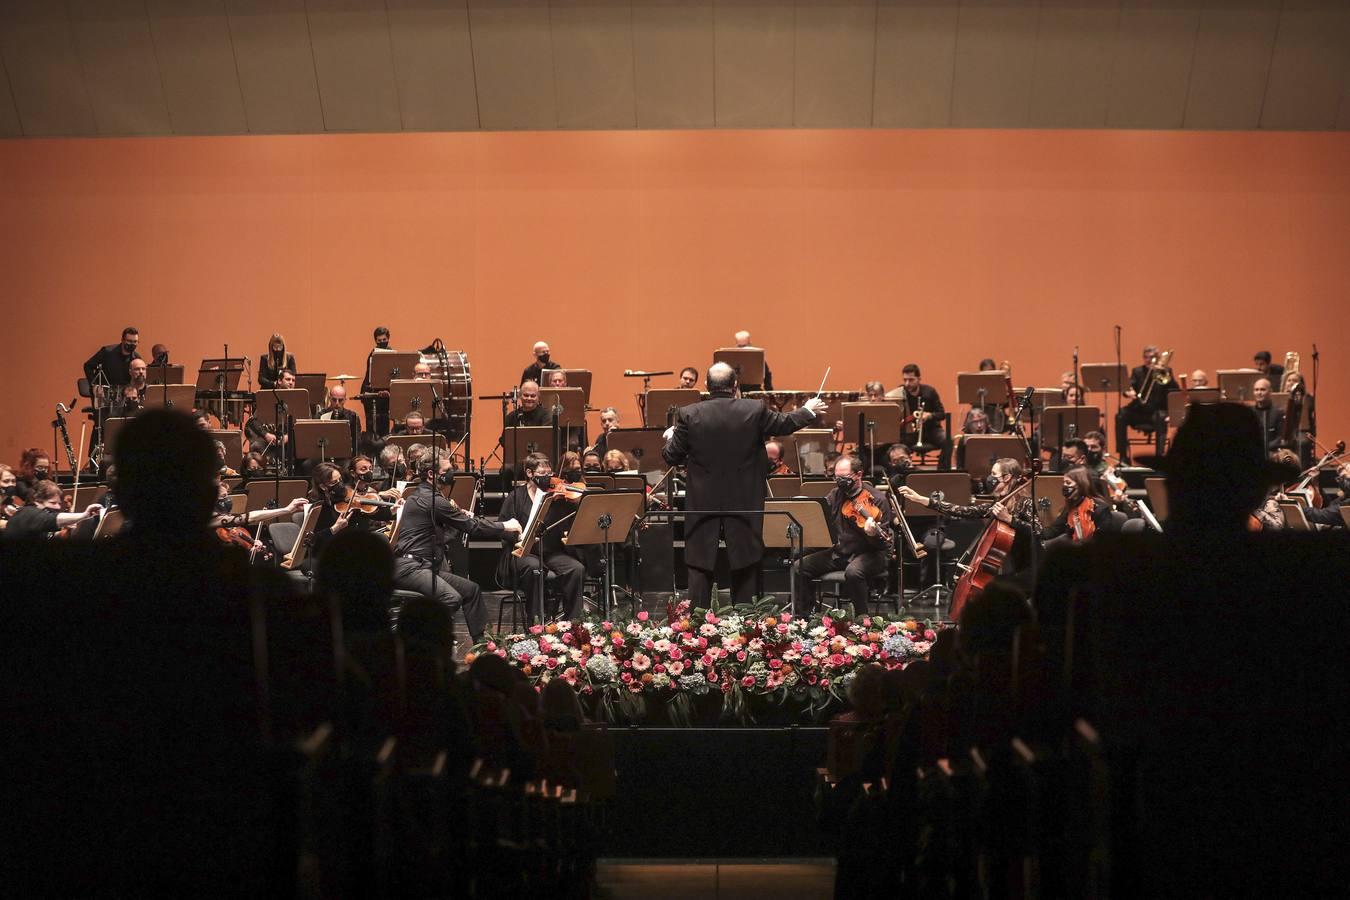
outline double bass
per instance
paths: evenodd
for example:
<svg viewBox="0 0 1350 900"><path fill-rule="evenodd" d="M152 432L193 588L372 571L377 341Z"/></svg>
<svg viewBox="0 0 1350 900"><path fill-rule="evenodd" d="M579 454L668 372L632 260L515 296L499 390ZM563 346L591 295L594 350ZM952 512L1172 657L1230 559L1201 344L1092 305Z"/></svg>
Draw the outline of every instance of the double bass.
<svg viewBox="0 0 1350 900"><path fill-rule="evenodd" d="M980 594L999 574L1012 550L1016 532L1012 524L1003 522L992 516L989 524L972 549L968 566L957 580L953 593L948 616L954 621L958 620L961 611L967 602ZM996 502L1006 505L1031 483L1030 477L1024 477L1020 483Z"/></svg>

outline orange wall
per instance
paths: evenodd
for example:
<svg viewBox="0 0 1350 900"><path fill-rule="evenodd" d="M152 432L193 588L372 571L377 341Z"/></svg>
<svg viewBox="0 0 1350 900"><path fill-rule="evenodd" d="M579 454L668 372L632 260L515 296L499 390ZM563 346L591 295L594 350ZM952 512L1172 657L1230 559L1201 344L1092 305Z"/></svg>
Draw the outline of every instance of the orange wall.
<svg viewBox="0 0 1350 900"><path fill-rule="evenodd" d="M832 388L856 387L872 376L894 385L904 362L915 360L945 395L954 395L954 373L986 355L1011 359L1019 382L1055 383L1078 343L1084 362L1112 359L1112 324L1122 324L1127 362L1150 340L1175 349L1179 368L1245 365L1254 349L1322 351L1322 435L1333 440L1350 428L1350 134L961 131L686 132L422 134L0 142L0 284L8 320L0 458L13 462L24 445L49 446L53 404L70 399L82 360L131 322L141 329L143 347L163 340L180 363L230 350L258 357L272 329L285 333L304 370L360 371L376 323L391 326L397 346L421 345L436 335L471 354L477 394L509 386L543 337L564 364L596 370L595 399L636 414L624 369L701 365L742 326L767 348L779 388L814 388L830 364ZM485 403L479 429L495 438L499 415Z"/></svg>

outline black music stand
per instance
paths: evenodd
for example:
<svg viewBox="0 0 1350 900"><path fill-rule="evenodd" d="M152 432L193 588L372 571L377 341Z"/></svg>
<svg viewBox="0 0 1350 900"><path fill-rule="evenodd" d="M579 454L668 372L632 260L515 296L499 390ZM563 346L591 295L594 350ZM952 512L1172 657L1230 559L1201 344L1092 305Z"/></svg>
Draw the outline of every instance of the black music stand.
<svg viewBox="0 0 1350 900"><path fill-rule="evenodd" d="M674 389L654 389L646 392L644 403L644 423L652 427L655 415L655 422L665 421L663 427L673 424L676 410L701 401L703 395L695 388L676 388Z"/></svg>
<svg viewBox="0 0 1350 900"><path fill-rule="evenodd" d="M983 481L990 473L993 463L999 458L1009 458L1017 460L1025 469L1029 466L1025 443L1022 438L1014 435L992 434L984 435L963 435L962 442L965 470L971 478Z"/></svg>
<svg viewBox="0 0 1350 900"><path fill-rule="evenodd" d="M221 426L226 428L231 420L227 410L232 402L241 406L239 419L242 423L242 400L229 398L226 394L237 394L247 361L243 358L221 357L223 358L206 358L201 361L196 380L197 395L219 403L217 413Z"/></svg>
<svg viewBox="0 0 1350 900"><path fill-rule="evenodd" d="M369 360L369 389L373 391L390 390L391 380L410 377L414 374L415 367L421 360L421 354L415 351L382 350L377 348L372 351Z"/></svg>
<svg viewBox="0 0 1350 900"><path fill-rule="evenodd" d="M1245 402L1253 399L1252 389L1256 381L1268 377L1254 369L1238 369L1236 370L1217 370L1216 375L1221 399L1227 401ZM1272 384L1272 393L1277 385Z"/></svg>
<svg viewBox="0 0 1350 900"><path fill-rule="evenodd" d="M1081 385L1086 392L1119 393L1129 384L1129 374L1125 365L1114 363L1083 363L1080 370Z"/></svg>
<svg viewBox="0 0 1350 900"><path fill-rule="evenodd" d="M311 410L315 411L326 404L328 390L326 373L295 373L295 388L306 389L311 405ZM312 413L308 413L302 418L310 418Z"/></svg>
<svg viewBox="0 0 1350 900"><path fill-rule="evenodd" d="M318 459L325 463L331 459L350 458L356 449L351 446L351 431L347 420L321 419L299 419L294 422L294 433L293 438L295 459Z"/></svg>
<svg viewBox="0 0 1350 900"><path fill-rule="evenodd" d="M142 399L143 408L149 409L162 407L187 412L191 411L196 405L197 389L195 385L176 384L160 385L154 390L147 390Z"/></svg>
<svg viewBox="0 0 1350 900"><path fill-rule="evenodd" d="M295 499L306 497L310 482L306 479L282 479L278 480L268 479L255 479L245 483L244 488L249 497L247 511L254 511L285 506Z"/></svg>
<svg viewBox="0 0 1350 900"><path fill-rule="evenodd" d="M713 351L713 363L726 363L736 372L738 383L743 387L749 385L760 386L764 381L764 350L760 348L723 348Z"/></svg>
<svg viewBox="0 0 1350 900"><path fill-rule="evenodd" d="M1101 410L1095 406L1068 406L1058 405L1046 407L1042 413L1041 422L1041 446L1047 446L1049 436L1054 436L1057 442L1053 445L1057 450L1063 447L1065 440L1079 438L1091 431L1101 430Z"/></svg>
<svg viewBox="0 0 1350 900"><path fill-rule="evenodd" d="M590 405L593 376L592 370L584 369L562 369L566 376L568 388L581 388L585 407ZM541 384L541 389L545 389Z"/></svg>
<svg viewBox="0 0 1350 900"><path fill-rule="evenodd" d="M515 473L523 472L524 460L529 454L537 452L551 453L553 430L552 426L509 426L503 429L502 445L505 461Z"/></svg>
<svg viewBox="0 0 1350 900"><path fill-rule="evenodd" d="M556 423L563 438L559 446L555 446L553 456L556 461L570 442L571 435L575 432L578 438L577 442L579 447L585 438L586 416L586 406L583 388L569 386L565 388L541 388L539 394L539 407L550 413L550 421Z"/></svg>
<svg viewBox="0 0 1350 900"><path fill-rule="evenodd" d="M391 424L400 423L412 410L421 413L428 422L437 417L434 400L435 396L444 397L444 383L428 380L397 379L390 382L389 387L388 407Z"/></svg>
<svg viewBox="0 0 1350 900"><path fill-rule="evenodd" d="M148 385L167 385L183 384L185 375L185 365L171 365L155 366L147 366L146 379Z"/></svg>
<svg viewBox="0 0 1350 900"><path fill-rule="evenodd" d="M841 420L844 424L843 442L868 447L869 468L876 465L875 450L877 444L888 445L901 442L901 418L902 408L897 402L883 401L844 402L841 408Z"/></svg>
<svg viewBox="0 0 1350 900"><path fill-rule="evenodd" d="M606 448L622 450L633 462L639 474L655 470L662 470L666 467L661 452L665 444L663 428L624 429L620 428L610 431L606 438Z"/></svg>
<svg viewBox="0 0 1350 900"><path fill-rule="evenodd" d="M976 372L957 372L958 403L965 404L973 408L983 409L989 406L1001 406L1013 399L1008 397L1010 376L1002 370Z"/></svg>
<svg viewBox="0 0 1350 900"><path fill-rule="evenodd" d="M610 617L613 601L613 547L627 542L635 524L644 512L646 499L645 490L596 493L588 493L582 496L563 542L567 547L602 545L602 583L603 589L602 614L607 621Z"/></svg>

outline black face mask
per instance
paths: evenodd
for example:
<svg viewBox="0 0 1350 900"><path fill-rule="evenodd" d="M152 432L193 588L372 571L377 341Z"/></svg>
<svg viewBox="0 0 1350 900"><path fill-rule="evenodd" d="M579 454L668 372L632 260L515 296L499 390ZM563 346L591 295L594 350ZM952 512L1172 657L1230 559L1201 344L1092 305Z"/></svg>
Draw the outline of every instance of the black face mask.
<svg viewBox="0 0 1350 900"><path fill-rule="evenodd" d="M545 366L549 364L550 360L550 354L546 353L538 357L538 362L541 366Z"/></svg>
<svg viewBox="0 0 1350 900"><path fill-rule="evenodd" d="M1086 455L1086 460L1089 465L1095 465L1102 461L1102 455L1100 451L1095 451L1089 450Z"/></svg>
<svg viewBox="0 0 1350 900"><path fill-rule="evenodd" d="M546 475L536 475L532 478L536 486L542 489L550 489L553 476L549 474Z"/></svg>
<svg viewBox="0 0 1350 900"><path fill-rule="evenodd" d="M9 501L16 494L16 485L10 485L3 488L3 492L0 492L0 496L2 496L4 501Z"/></svg>
<svg viewBox="0 0 1350 900"><path fill-rule="evenodd" d="M600 465L596 464L590 464L583 467L583 472L601 473L602 469Z"/></svg>
<svg viewBox="0 0 1350 900"><path fill-rule="evenodd" d="M999 478L991 474L985 480L984 486L988 494L992 494L996 493L1001 482Z"/></svg>
<svg viewBox="0 0 1350 900"><path fill-rule="evenodd" d="M49 470L45 469L34 469L34 477L38 480L46 480L49 475Z"/></svg>
<svg viewBox="0 0 1350 900"><path fill-rule="evenodd" d="M1337 476L1336 483L1343 494L1350 498L1350 476Z"/></svg>
<svg viewBox="0 0 1350 900"><path fill-rule="evenodd" d="M123 352L127 355L133 354L136 350L136 344L123 343Z"/></svg>
<svg viewBox="0 0 1350 900"><path fill-rule="evenodd" d="M564 480L569 483L577 483L581 481L583 477L582 470L576 469L563 473Z"/></svg>
<svg viewBox="0 0 1350 900"><path fill-rule="evenodd" d="M850 476L836 476L835 479L836 486L841 493L847 496L851 496L857 491L857 482Z"/></svg>
<svg viewBox="0 0 1350 900"><path fill-rule="evenodd" d="M221 514L226 515L230 514L232 511L232 502L228 496L223 498L218 499L216 503L216 511Z"/></svg>
<svg viewBox="0 0 1350 900"><path fill-rule="evenodd" d="M885 470L890 474L903 474L909 472L911 468L911 463L907 460L894 463L888 463Z"/></svg>
<svg viewBox="0 0 1350 900"><path fill-rule="evenodd" d="M1068 500L1072 501L1076 499L1077 495L1077 487L1067 485L1062 487L1063 496Z"/></svg>
<svg viewBox="0 0 1350 900"><path fill-rule="evenodd" d="M330 499L336 502L345 499L346 495L346 486L340 482L326 489L326 493Z"/></svg>

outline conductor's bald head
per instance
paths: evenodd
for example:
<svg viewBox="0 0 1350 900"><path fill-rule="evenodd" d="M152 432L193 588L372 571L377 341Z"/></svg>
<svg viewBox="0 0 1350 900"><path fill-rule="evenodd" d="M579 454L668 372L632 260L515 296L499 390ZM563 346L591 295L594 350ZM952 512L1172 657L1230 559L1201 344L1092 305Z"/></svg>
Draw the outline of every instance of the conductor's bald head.
<svg viewBox="0 0 1350 900"><path fill-rule="evenodd" d="M731 366L723 362L719 362L712 365L708 370L706 376L706 384L710 393L719 391L727 392L733 391L737 385L737 379L735 371Z"/></svg>

